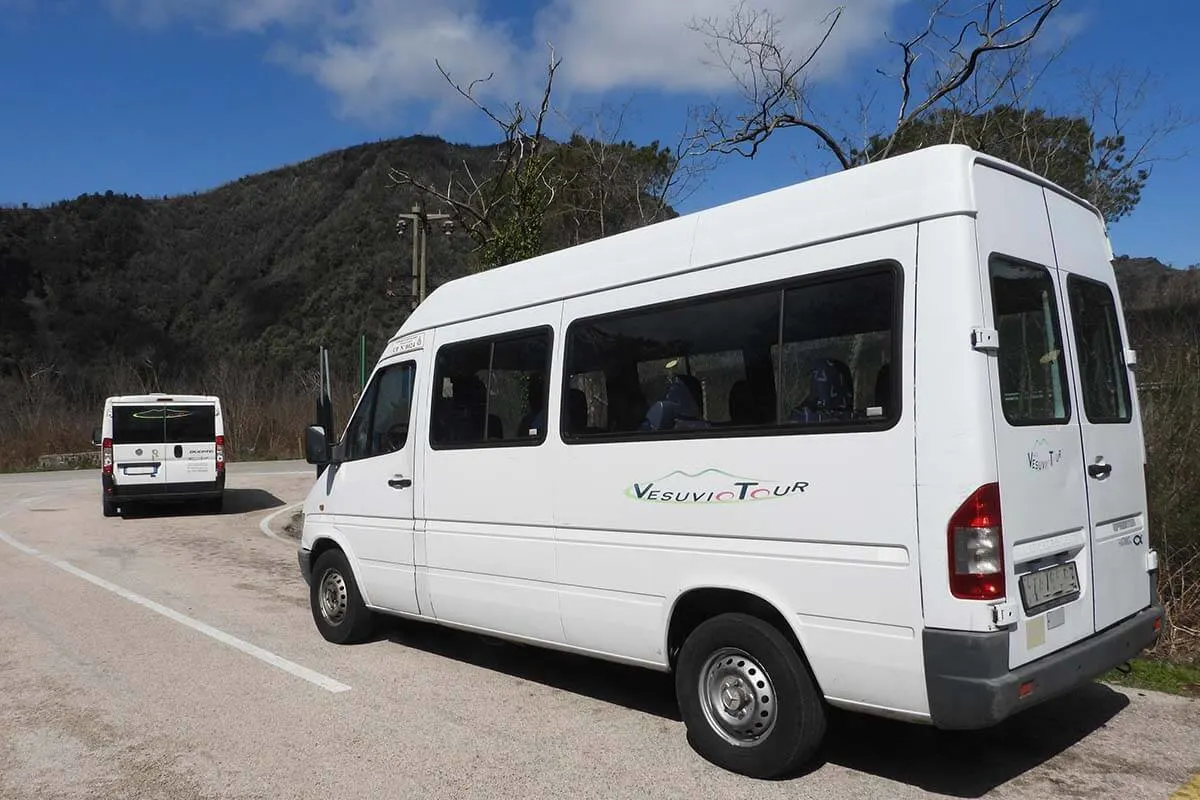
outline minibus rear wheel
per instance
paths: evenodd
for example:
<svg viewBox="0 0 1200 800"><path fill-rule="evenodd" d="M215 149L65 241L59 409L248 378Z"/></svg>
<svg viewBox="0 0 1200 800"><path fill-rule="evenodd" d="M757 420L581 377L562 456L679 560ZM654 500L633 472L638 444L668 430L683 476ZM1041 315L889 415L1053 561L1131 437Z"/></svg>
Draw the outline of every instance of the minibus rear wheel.
<svg viewBox="0 0 1200 800"><path fill-rule="evenodd" d="M310 604L315 623L323 637L328 641L339 644L353 644L363 642L371 635L374 625L373 615L363 602L347 558L340 549L330 549L321 554L314 565L310 591Z"/></svg>
<svg viewBox="0 0 1200 800"><path fill-rule="evenodd" d="M727 770L757 778L777 778L792 775L814 757L826 730L825 705L812 677L792 642L776 627L758 617L741 613L724 613L702 622L684 641L676 666L676 693L690 743L701 756Z"/></svg>

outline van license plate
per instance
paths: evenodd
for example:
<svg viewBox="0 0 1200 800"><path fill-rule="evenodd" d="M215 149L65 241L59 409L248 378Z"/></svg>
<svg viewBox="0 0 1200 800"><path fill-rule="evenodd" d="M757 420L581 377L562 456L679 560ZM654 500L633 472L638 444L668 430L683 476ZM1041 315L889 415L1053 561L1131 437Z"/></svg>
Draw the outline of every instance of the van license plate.
<svg viewBox="0 0 1200 800"><path fill-rule="evenodd" d="M1038 614L1051 608L1071 602L1080 595L1080 587L1076 564L1071 562L1021 576L1020 581L1020 588L1023 604L1027 615Z"/></svg>

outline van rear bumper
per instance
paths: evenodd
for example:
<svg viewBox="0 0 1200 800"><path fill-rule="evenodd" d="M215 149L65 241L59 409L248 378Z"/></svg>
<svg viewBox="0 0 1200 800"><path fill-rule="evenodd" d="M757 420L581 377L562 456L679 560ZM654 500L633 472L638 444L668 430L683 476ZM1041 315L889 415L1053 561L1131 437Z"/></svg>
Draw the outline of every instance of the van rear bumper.
<svg viewBox="0 0 1200 800"><path fill-rule="evenodd" d="M123 486L117 483L108 475L102 475L103 495L106 500L135 502L154 501L170 501L221 497L224 491L225 481L225 473L220 473L216 481Z"/></svg>
<svg viewBox="0 0 1200 800"><path fill-rule="evenodd" d="M1012 670L1008 668L1010 632L1006 631L981 633L926 629L923 634L926 680L932 724L942 729L974 729L988 727L1020 711L1068 691L1129 660L1156 641L1159 635L1154 625L1164 616L1162 606L1152 605L1124 621L1054 653ZM1019 696L1020 687L1031 680L1034 688L1025 698Z"/></svg>

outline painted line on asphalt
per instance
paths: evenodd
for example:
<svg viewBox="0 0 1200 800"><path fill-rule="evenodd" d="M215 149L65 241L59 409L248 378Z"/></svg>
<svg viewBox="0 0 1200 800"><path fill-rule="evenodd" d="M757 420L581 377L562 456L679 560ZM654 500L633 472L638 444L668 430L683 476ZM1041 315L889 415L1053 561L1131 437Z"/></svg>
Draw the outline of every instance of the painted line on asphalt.
<svg viewBox="0 0 1200 800"><path fill-rule="evenodd" d="M303 506L303 501L275 510L259 522L259 526L261 531L267 536L276 540L290 544L296 544L295 540L285 538L278 535L271 530L270 523L278 516L293 509Z"/></svg>
<svg viewBox="0 0 1200 800"><path fill-rule="evenodd" d="M76 567L71 564L22 543L0 530L0 540L28 555L34 556L51 565L154 612L205 635L219 642L333 693L349 691L351 687L234 636Z"/></svg>

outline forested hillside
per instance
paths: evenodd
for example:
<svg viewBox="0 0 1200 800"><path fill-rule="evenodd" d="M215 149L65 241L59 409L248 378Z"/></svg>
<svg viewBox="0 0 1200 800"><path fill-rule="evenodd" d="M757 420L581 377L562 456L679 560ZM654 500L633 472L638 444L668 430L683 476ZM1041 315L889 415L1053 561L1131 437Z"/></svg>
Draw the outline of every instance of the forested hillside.
<svg viewBox="0 0 1200 800"><path fill-rule="evenodd" d="M311 363L317 343L326 343L348 358L361 332L376 346L400 325L408 309L411 240L397 237L396 213L411 208L416 193L390 182L387 168L399 164L445 181L451 167L486 160L487 150L453 146L432 138L413 138L353 147L272 172L251 176L202 194L155 200L109 194L84 196L43 209L0 209L0 367L10 374L49 368L99 390L115 371L134 369L150 384L197 374L225 359L247 359L287 372L298 358ZM468 268L470 243L464 236L430 236L429 260L434 284Z"/></svg>
<svg viewBox="0 0 1200 800"><path fill-rule="evenodd" d="M451 172L485 174L495 149L452 145L433 137L413 137L342 149L300 164L244 178L206 193L163 199L96 193L43 208L0 208L0 375L21 377L49 369L81 396L110 392L116 375L151 388L194 383L218 365L251 363L278 376L294 371L298 363L314 364L317 344L327 344L339 362L357 364L357 342L364 333L372 353L397 329L410 309L411 236L396 233L397 213L410 210L418 193L389 179L389 169L403 169L428 184L447 185ZM604 209L579 209L586 186L574 176L544 233L546 250L641 224L629 207L643 187L634 181L609 188ZM431 287L472 269L474 242L458 228L445 235L435 226L428 252ZM569 144L558 146L557 167L582 173L586 166ZM635 157L646 150L618 144Z"/></svg>

